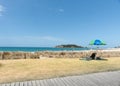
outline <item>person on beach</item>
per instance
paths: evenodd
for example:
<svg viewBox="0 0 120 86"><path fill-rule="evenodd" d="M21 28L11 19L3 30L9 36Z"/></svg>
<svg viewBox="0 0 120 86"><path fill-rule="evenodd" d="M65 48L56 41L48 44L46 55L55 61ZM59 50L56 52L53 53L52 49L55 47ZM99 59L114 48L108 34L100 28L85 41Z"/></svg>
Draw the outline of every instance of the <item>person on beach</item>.
<svg viewBox="0 0 120 86"><path fill-rule="evenodd" d="M92 53L90 57L90 59L95 60L96 58L96 54L98 53Z"/></svg>

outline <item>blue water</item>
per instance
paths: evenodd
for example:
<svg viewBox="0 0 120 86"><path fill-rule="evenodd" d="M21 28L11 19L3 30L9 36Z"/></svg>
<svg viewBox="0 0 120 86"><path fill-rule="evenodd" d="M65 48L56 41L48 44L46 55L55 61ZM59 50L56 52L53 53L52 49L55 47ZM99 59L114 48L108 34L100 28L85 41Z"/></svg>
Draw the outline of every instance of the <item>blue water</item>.
<svg viewBox="0 0 120 86"><path fill-rule="evenodd" d="M43 51L73 51L74 50L75 51L88 50L90 49L86 48L60 48L46 47L0 47L0 51L19 51L30 52Z"/></svg>

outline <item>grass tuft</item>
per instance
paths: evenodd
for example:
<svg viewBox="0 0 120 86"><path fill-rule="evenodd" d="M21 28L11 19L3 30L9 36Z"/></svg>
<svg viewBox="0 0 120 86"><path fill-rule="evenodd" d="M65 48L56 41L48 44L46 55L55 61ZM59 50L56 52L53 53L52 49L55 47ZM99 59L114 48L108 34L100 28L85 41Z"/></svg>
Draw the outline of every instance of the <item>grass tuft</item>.
<svg viewBox="0 0 120 86"><path fill-rule="evenodd" d="M0 67L2 67L2 64L0 62Z"/></svg>

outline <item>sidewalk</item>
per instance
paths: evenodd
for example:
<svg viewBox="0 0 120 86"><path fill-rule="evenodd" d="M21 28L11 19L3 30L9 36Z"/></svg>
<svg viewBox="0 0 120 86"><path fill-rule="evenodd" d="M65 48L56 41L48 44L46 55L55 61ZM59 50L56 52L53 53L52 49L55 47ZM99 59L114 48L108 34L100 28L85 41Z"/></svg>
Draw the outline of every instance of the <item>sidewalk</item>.
<svg viewBox="0 0 120 86"><path fill-rule="evenodd" d="M5 84L0 84L0 86L120 86L120 71L116 71L114 72L109 72L97 73L85 75L77 76L72 76L57 78L50 79L40 80L29 81L21 82L17 82Z"/></svg>

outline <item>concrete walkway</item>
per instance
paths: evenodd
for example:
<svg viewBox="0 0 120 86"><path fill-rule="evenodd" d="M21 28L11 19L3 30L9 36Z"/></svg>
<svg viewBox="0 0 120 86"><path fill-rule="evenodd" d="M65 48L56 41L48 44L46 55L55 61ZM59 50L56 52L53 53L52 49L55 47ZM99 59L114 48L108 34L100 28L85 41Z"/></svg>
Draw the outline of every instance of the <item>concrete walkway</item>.
<svg viewBox="0 0 120 86"><path fill-rule="evenodd" d="M85 75L77 76L73 76L58 78L51 79L39 80L29 81L21 82L17 82L5 84L0 84L0 86L120 86L120 71L116 71L114 72L109 72L97 73Z"/></svg>

